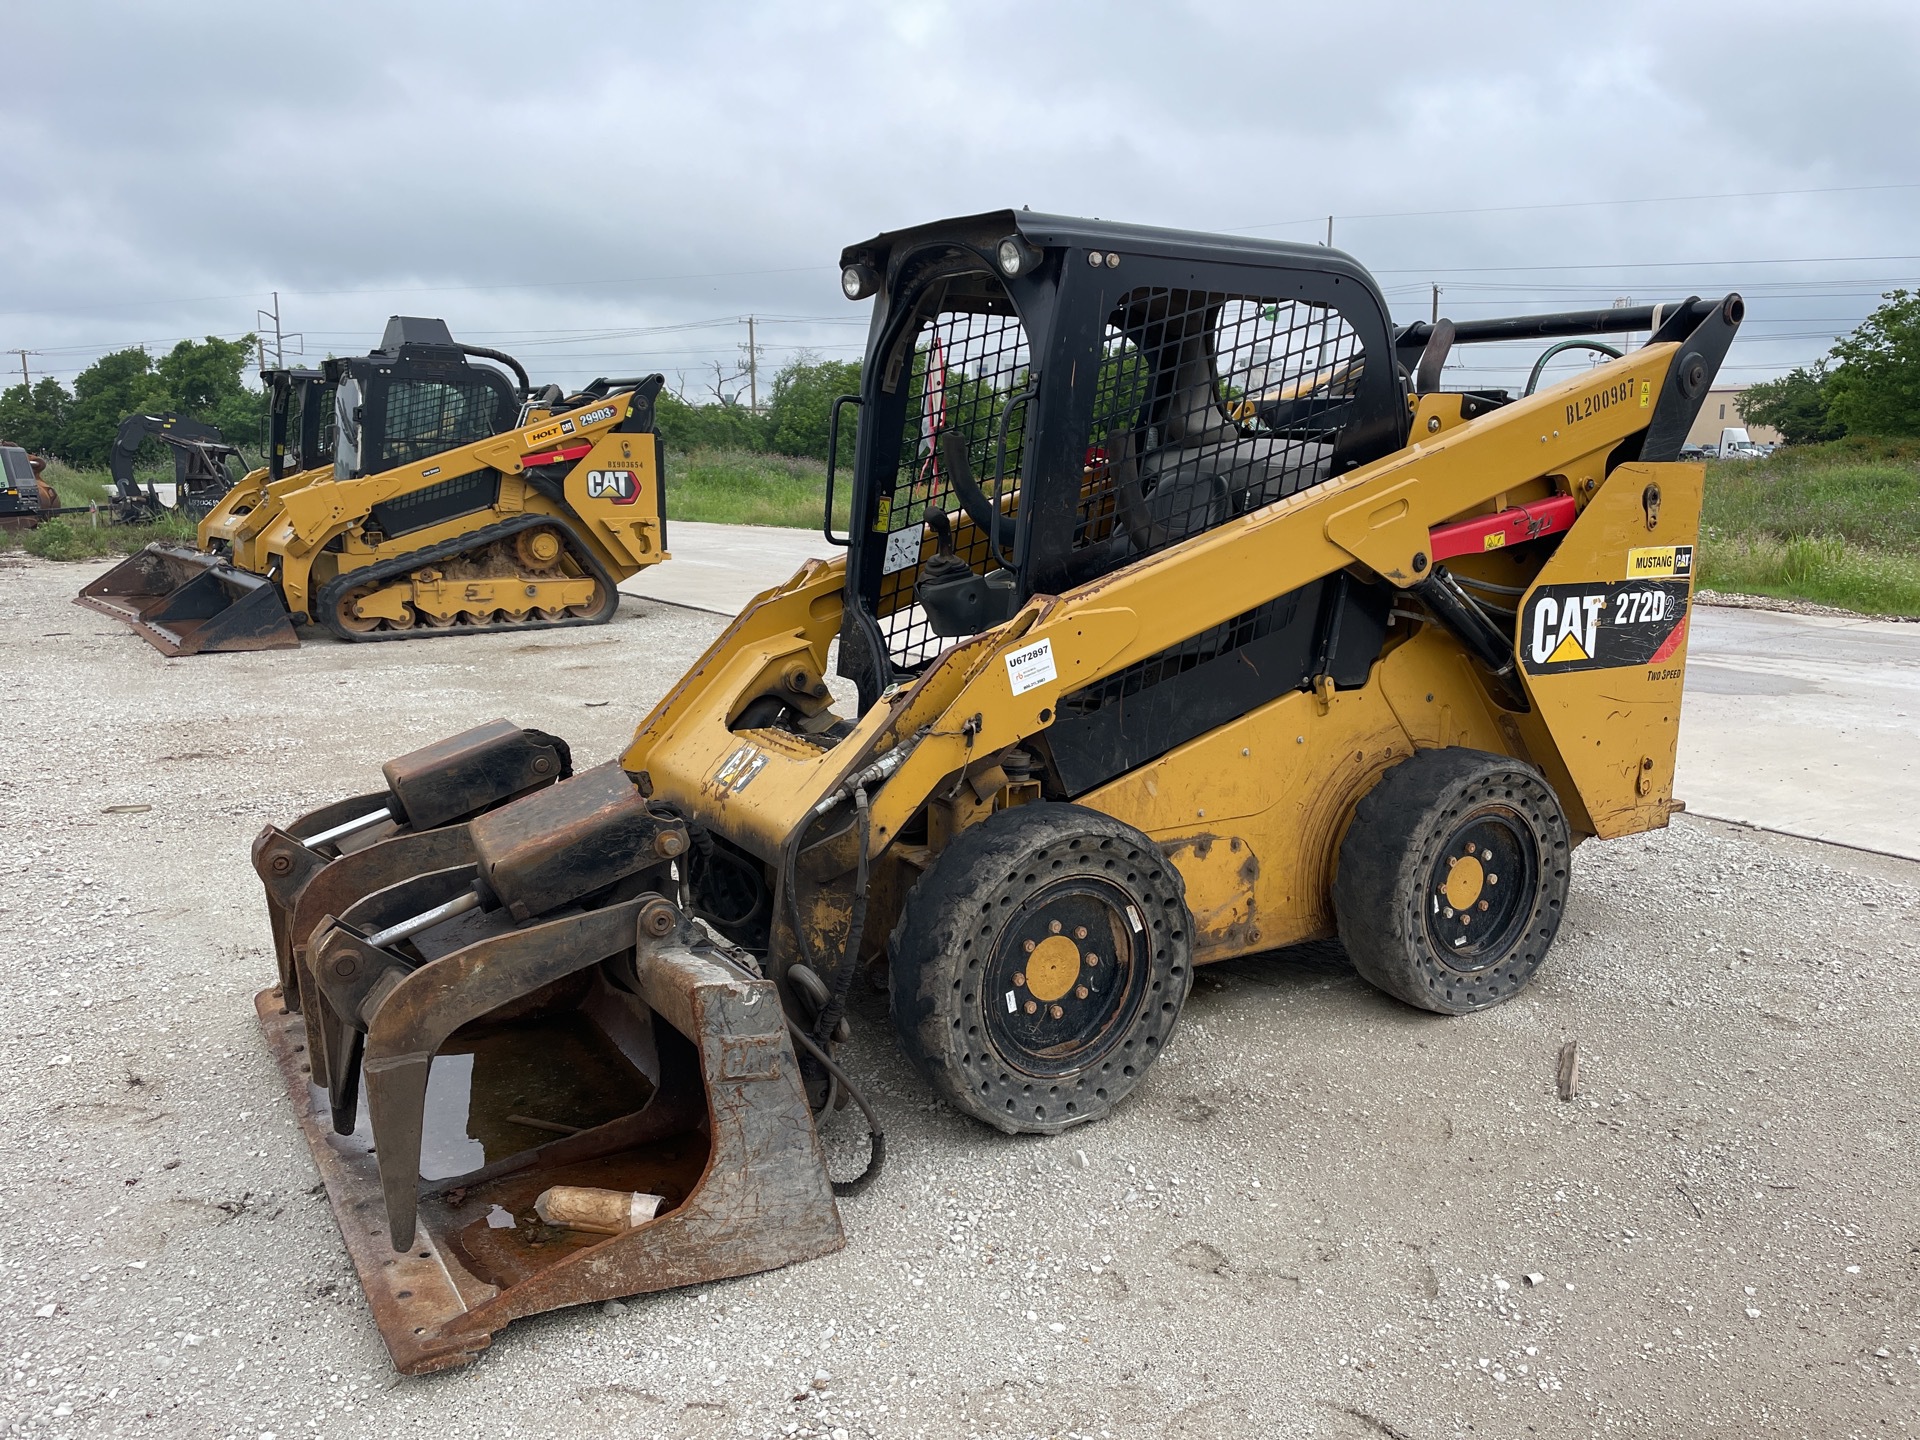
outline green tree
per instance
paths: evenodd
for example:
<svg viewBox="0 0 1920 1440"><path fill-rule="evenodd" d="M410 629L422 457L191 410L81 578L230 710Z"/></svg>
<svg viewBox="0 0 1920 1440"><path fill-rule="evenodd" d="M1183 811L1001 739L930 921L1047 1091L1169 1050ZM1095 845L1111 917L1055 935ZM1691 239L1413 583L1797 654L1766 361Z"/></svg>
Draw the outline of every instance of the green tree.
<svg viewBox="0 0 1920 1440"><path fill-rule="evenodd" d="M1881 305L1852 334L1836 342L1831 355L1837 363L1826 381L1829 419L1855 434L1897 436L1920 434L1920 294L1902 289L1885 294Z"/></svg>
<svg viewBox="0 0 1920 1440"><path fill-rule="evenodd" d="M161 411L169 407L164 382L153 372L152 359L144 348L135 347L107 354L76 376L73 403L69 408L57 451L62 458L81 468L105 466L115 435L124 416L139 411Z"/></svg>
<svg viewBox="0 0 1920 1440"><path fill-rule="evenodd" d="M1824 358L1807 367L1797 367L1785 375L1749 386L1736 401L1741 418L1749 423L1767 426L1778 431L1788 444L1811 444L1840 438L1847 430L1830 415L1829 374Z"/></svg>
<svg viewBox="0 0 1920 1440"><path fill-rule="evenodd" d="M761 451L766 449L766 420L732 399L705 405L694 405L669 391L663 391L656 401L655 414L657 429L668 446L681 452L699 449L741 449Z"/></svg>
<svg viewBox="0 0 1920 1440"><path fill-rule="evenodd" d="M250 335L234 342L210 336L199 342L183 340L154 364L154 371L166 391L166 408L218 427L229 442L256 446L261 445L269 401L264 390L247 384L245 373L257 337Z"/></svg>
<svg viewBox="0 0 1920 1440"><path fill-rule="evenodd" d="M73 396L61 416L53 452L79 467L104 466L120 424L129 414L173 412L217 426L229 442L250 446L260 445L269 401L264 391L248 383L244 371L253 352L254 336L231 342L210 336L202 341L183 340L156 362L144 348L136 347L106 354L76 377ZM149 458L158 458L158 442L148 442Z"/></svg>
<svg viewBox="0 0 1920 1440"><path fill-rule="evenodd" d="M73 398L56 378L45 376L30 388L23 382L0 394L0 438L34 452L55 455L62 454L63 431Z"/></svg>
<svg viewBox="0 0 1920 1440"><path fill-rule="evenodd" d="M768 416L771 448L778 453L826 460L831 406L836 396L859 393L861 368L858 362L821 361L804 352L782 368L774 378ZM858 410L842 414L842 454L851 457Z"/></svg>

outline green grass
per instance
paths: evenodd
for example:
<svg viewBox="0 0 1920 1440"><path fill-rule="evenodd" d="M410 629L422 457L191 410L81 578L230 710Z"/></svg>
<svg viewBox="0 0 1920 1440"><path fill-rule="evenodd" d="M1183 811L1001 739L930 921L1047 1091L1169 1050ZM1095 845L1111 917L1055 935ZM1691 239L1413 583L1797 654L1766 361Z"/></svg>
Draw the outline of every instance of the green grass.
<svg viewBox="0 0 1920 1440"><path fill-rule="evenodd" d="M816 529L821 525L825 488L826 465L815 460L729 449L700 449L668 455L666 465L666 498L669 526L676 520ZM851 477L843 470L836 480L835 526L843 530L847 520Z"/></svg>
<svg viewBox="0 0 1920 1440"><path fill-rule="evenodd" d="M110 475L105 471L82 471L71 468L61 461L52 460L42 478L57 491L62 506L79 506L97 502L104 506L114 494L114 488ZM170 482L173 478L170 469L163 477L156 472L155 477Z"/></svg>
<svg viewBox="0 0 1920 1440"><path fill-rule="evenodd" d="M1871 613L1920 616L1920 442L1851 438L1826 445L1784 448L1765 460L1709 463L1697 579L1704 588L1806 600Z"/></svg>
<svg viewBox="0 0 1920 1440"><path fill-rule="evenodd" d="M23 534L0 532L0 550L21 550L44 559L78 561L130 554L157 540L194 544L198 529L189 520L169 518L150 525L130 526L103 524L95 528L86 516L55 516Z"/></svg>

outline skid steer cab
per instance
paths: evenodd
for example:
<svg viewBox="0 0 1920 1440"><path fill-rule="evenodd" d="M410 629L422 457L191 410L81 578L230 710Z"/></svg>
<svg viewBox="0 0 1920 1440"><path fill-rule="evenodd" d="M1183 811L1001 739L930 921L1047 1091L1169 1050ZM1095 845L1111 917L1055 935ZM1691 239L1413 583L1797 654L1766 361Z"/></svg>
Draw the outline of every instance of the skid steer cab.
<svg viewBox="0 0 1920 1440"><path fill-rule="evenodd" d="M1020 213L980 215L879 235L842 255L845 293L873 306L860 392L835 403L829 489L850 488L850 529L825 535L840 551L757 597L639 725L624 755L467 820L458 845L347 885L349 857L323 863L330 915L296 899L288 938L298 974L260 1000L383 1331L403 1369L457 1362L516 1314L776 1264L839 1244L837 1217L807 1116L863 1096L835 1059L862 975L884 979L897 1042L947 1104L1003 1132L1051 1134L1110 1114L1143 1081L1174 1032L1197 965L1336 935L1363 976L1404 1003L1457 1016L1505 1002L1540 971L1562 920L1574 845L1667 823L1703 472L1673 460L1742 319L1740 299L1396 328L1371 276L1340 251ZM1448 390L1439 381L1457 346L1531 337L1602 361L1548 388ZM446 1158L421 1117L453 1113L481 1148ZM555 1239L560 1187L609 1223ZM1651 335L1625 354L1599 336Z"/></svg>
<svg viewBox="0 0 1920 1440"><path fill-rule="evenodd" d="M518 361L500 351L458 343L441 320L394 316L378 349L366 356L329 359L320 370L270 371L269 462L234 485L200 523L197 546L153 544L83 589L79 602L120 618L167 655L290 647L299 644L298 626L314 624L349 642L606 623L617 611L619 582L667 557L662 454L652 414L662 377L595 381L571 395L551 385L535 390Z"/></svg>

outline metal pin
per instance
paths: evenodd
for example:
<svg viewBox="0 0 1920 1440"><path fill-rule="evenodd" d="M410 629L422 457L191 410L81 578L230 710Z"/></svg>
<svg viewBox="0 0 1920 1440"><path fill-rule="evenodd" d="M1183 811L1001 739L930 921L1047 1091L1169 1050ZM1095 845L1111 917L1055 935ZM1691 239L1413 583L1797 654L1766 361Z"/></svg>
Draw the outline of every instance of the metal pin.
<svg viewBox="0 0 1920 1440"><path fill-rule="evenodd" d="M328 845L355 833L394 818L389 808L382 808L346 822L301 841L310 849Z"/></svg>
<svg viewBox="0 0 1920 1440"><path fill-rule="evenodd" d="M368 937L367 943L374 948L385 948L405 940L448 919L479 907L482 903L478 892L470 890L449 901L377 932Z"/></svg>

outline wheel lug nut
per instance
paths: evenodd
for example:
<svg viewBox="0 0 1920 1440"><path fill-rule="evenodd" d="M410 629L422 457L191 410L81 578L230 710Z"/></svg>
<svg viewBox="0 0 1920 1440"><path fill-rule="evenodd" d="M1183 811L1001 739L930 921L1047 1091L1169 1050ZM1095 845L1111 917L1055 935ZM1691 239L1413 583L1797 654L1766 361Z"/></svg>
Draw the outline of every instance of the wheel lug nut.
<svg viewBox="0 0 1920 1440"><path fill-rule="evenodd" d="M1074 932L1074 938L1078 940L1085 940L1089 933L1087 927L1083 926L1076 926Z"/></svg>
<svg viewBox="0 0 1920 1440"><path fill-rule="evenodd" d="M1024 972L1016 972L1013 978L1013 983L1016 987L1020 987L1024 988L1027 982L1027 978Z"/></svg>
<svg viewBox="0 0 1920 1440"><path fill-rule="evenodd" d="M1063 1007L1057 1004L1051 1006L1049 1012L1052 1018L1057 1020L1062 1018L1064 1014Z"/></svg>
<svg viewBox="0 0 1920 1440"><path fill-rule="evenodd" d="M1036 942L1030 939L1023 941L1023 951L1030 954L1036 947Z"/></svg>
<svg viewBox="0 0 1920 1440"><path fill-rule="evenodd" d="M1490 872L1487 876L1487 884L1494 885L1498 883L1498 875Z"/></svg>
<svg viewBox="0 0 1920 1440"><path fill-rule="evenodd" d="M1478 910L1484 912L1488 910L1489 904L1487 901L1483 900L1478 903Z"/></svg>
<svg viewBox="0 0 1920 1440"><path fill-rule="evenodd" d="M1089 968L1096 967L1100 963L1097 955L1089 953L1084 958L1084 962Z"/></svg>
<svg viewBox="0 0 1920 1440"><path fill-rule="evenodd" d="M1035 1001L1029 1000L1024 1005L1025 1012L1030 1015L1036 1013L1038 1007Z"/></svg>
<svg viewBox="0 0 1920 1440"><path fill-rule="evenodd" d="M1085 986L1076 986L1075 993L1076 998L1084 1000L1089 997L1089 989Z"/></svg>
<svg viewBox="0 0 1920 1440"><path fill-rule="evenodd" d="M1064 926L1057 920L1049 921L1049 930L1051 934L1060 934Z"/></svg>

